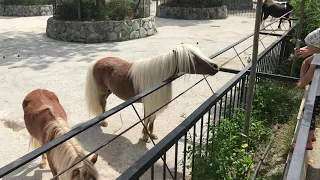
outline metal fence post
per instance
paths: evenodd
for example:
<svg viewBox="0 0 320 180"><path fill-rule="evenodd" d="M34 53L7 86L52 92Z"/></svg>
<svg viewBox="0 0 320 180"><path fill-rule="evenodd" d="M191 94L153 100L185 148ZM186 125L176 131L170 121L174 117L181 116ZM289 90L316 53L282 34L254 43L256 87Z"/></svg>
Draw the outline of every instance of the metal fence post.
<svg viewBox="0 0 320 180"><path fill-rule="evenodd" d="M143 0L143 16L146 17L145 11L146 13L145 8L145 0Z"/></svg>
<svg viewBox="0 0 320 180"><path fill-rule="evenodd" d="M255 29L253 43L252 63L252 65L250 71L249 85L247 95L247 99L245 109L245 116L244 129L244 133L247 137L248 140L249 130L249 126L251 115L252 104L253 96L253 92L255 84L256 71L258 54L259 39L259 35L261 19L260 19L262 8L262 0L257 0L256 16L255 25Z"/></svg>
<svg viewBox="0 0 320 180"><path fill-rule="evenodd" d="M301 44L301 39L300 41L302 32L304 18L305 4L306 1L304 0L301 1L300 11L299 26L297 30L297 31L296 49L299 49ZM293 60L291 69L290 76L293 76L296 62L297 57L294 57Z"/></svg>
<svg viewBox="0 0 320 180"><path fill-rule="evenodd" d="M80 0L76 0L77 10L77 16L79 21L82 20L81 15L81 7Z"/></svg>
<svg viewBox="0 0 320 180"><path fill-rule="evenodd" d="M52 15L53 13L53 18L56 14L56 3L57 5L56 0L52 0L53 10Z"/></svg>

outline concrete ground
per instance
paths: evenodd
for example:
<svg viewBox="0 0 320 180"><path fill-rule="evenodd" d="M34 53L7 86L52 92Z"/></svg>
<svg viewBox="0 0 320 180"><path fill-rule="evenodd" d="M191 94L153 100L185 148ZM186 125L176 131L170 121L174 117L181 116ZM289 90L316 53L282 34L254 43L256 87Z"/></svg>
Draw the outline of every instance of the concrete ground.
<svg viewBox="0 0 320 180"><path fill-rule="evenodd" d="M317 141L313 143L313 150L311 151L309 151L309 160L307 170L307 175L306 179L309 180L314 180L319 179L320 175L320 159L319 161L320 153L320 142L319 144L320 137L320 133L319 129L320 128L316 128L315 133L315 135L317 139ZM319 127L319 123L318 126Z"/></svg>
<svg viewBox="0 0 320 180"><path fill-rule="evenodd" d="M32 90L42 88L55 92L68 115L69 126L74 127L90 119L87 112L84 99L84 91L86 72L89 62L108 56L116 56L132 62L141 58L147 58L168 51L173 47L183 42L197 46L204 54L208 56L222 49L253 32L254 18L231 16L224 20L197 21L175 20L156 18L158 33L151 37L129 41L97 44L82 44L57 41L45 36L46 21L49 17L0 17L0 82L1 86L0 97L0 167L1 167L24 155L28 152L29 135L24 126L22 104L24 97ZM97 164L102 179L115 179L154 145L139 142L142 126L138 125L98 152L99 156ZM161 139L180 123L212 94L207 84L204 82L199 84L169 105L168 109L155 120L155 131ZM110 125L106 128L94 127L76 137L88 152L115 136L138 120L132 108L128 107L108 119ZM15 171L3 179L9 180L21 179L25 180L38 179L48 179L52 176L49 167L42 170L38 168L40 157L26 166ZM173 94L176 95L181 92L200 79L203 76L191 75L189 79L181 78L173 82ZM208 78L210 84L216 91L235 75L220 72L216 75ZM236 55L233 50L214 59L219 65ZM108 100L107 105L109 109L123 102L112 94ZM242 65L239 60L233 59L225 66L241 69ZM252 38L237 47L238 51L252 44ZM276 39L272 37L264 39L265 47ZM252 50L249 49L247 53L240 57L250 56ZM155 167L157 172L163 166L159 163ZM141 116L142 109L140 104L136 104Z"/></svg>

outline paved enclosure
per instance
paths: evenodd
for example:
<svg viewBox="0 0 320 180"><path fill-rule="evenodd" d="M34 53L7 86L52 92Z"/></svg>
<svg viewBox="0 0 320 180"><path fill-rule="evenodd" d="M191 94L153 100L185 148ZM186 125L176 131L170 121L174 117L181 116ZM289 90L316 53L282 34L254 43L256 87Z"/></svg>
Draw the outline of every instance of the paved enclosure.
<svg viewBox="0 0 320 180"><path fill-rule="evenodd" d="M0 97L0 167L15 160L28 152L29 135L24 126L23 118L22 101L29 91L39 88L47 89L56 93L67 113L70 127L74 127L90 118L86 109L84 98L84 89L87 66L91 62L107 56L116 56L132 62L141 58L147 58L168 51L173 47L183 42L195 45L206 55L210 55L224 48L251 33L254 26L254 18L231 16L224 20L199 21L175 20L156 18L156 22L158 33L152 37L123 42L92 44L67 43L50 39L45 34L47 16L22 18L0 17L0 82L1 86ZM114 179L151 148L153 144L146 144L139 141L141 134L142 124L126 133L108 146L100 150L97 165L102 179ZM203 82L173 102L163 114L155 120L155 132L162 138L182 121L204 101L213 94L205 82ZM123 111L109 118L109 125L106 129L96 126L81 134L77 138L86 150L90 151L99 145L114 137L123 130L138 120L132 108L128 108ZM6 178L11 180L20 179L26 180L30 179L48 179L52 176L49 168L42 170L38 168L40 157L27 166L12 173ZM182 77L173 83L174 96L183 91L203 76L191 75L186 78ZM220 72L216 75L208 78L211 86L216 91L235 75ZM235 55L233 50L214 60L220 65ZM108 100L107 107L110 108L124 102L112 94ZM241 69L242 65L239 60L234 59L225 66ZM271 43L276 37L269 37L264 39L265 46ZM251 38L240 46L239 50L253 43ZM141 114L142 109L140 104L135 104ZM250 54L241 56L245 58Z"/></svg>

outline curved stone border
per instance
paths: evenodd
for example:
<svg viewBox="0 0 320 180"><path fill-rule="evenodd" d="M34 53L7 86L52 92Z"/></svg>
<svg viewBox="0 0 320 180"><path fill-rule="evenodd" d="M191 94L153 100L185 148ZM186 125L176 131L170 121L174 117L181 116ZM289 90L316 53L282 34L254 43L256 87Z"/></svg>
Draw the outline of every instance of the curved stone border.
<svg viewBox="0 0 320 180"><path fill-rule="evenodd" d="M48 19L46 32L47 36L52 38L58 40L73 42L95 43L99 42L122 41L141 38L152 35L156 33L156 28L155 21L154 17L150 17L146 18L130 20L120 21L69 21L57 20L52 17Z"/></svg>
<svg viewBox="0 0 320 180"><path fill-rule="evenodd" d="M158 17L165 18L177 19L198 20L219 19L224 19L228 17L227 8L226 6L216 7L206 8L202 8L182 7L174 7L166 6L166 4L161 4L158 9L157 12L156 16Z"/></svg>
<svg viewBox="0 0 320 180"><path fill-rule="evenodd" d="M20 17L33 16L47 16L52 15L53 10L53 6L51 5L8 5L0 4L0 15L3 16L16 16Z"/></svg>

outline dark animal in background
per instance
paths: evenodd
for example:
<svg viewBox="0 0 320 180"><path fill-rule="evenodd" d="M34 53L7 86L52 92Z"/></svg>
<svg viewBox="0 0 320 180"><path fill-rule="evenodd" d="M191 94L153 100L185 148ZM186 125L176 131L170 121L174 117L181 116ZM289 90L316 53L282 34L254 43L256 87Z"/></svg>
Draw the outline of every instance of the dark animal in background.
<svg viewBox="0 0 320 180"><path fill-rule="evenodd" d="M261 17L262 21L261 23L261 27L264 27L264 23L265 21L269 16L269 15L273 17L278 18L284 15L285 15L282 19L281 17L278 27L279 30L281 24L283 20L283 19L287 19L289 22L290 28L291 26L291 20L289 19L290 13L287 12L289 12L294 9L293 8L289 3L285 3L281 4L274 2L264 2L262 6L262 12Z"/></svg>

